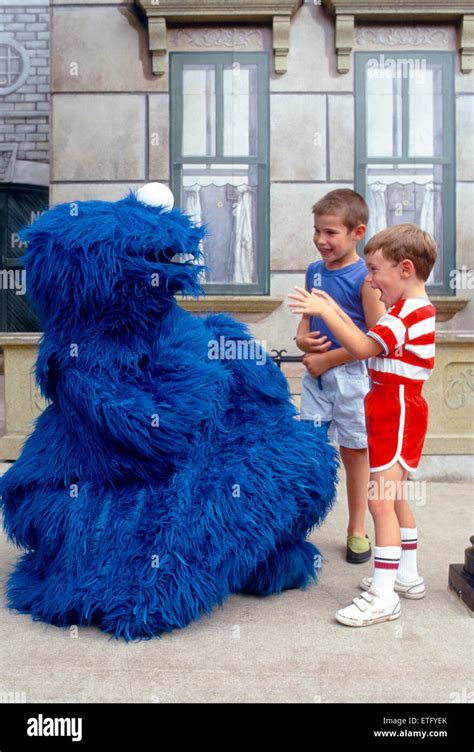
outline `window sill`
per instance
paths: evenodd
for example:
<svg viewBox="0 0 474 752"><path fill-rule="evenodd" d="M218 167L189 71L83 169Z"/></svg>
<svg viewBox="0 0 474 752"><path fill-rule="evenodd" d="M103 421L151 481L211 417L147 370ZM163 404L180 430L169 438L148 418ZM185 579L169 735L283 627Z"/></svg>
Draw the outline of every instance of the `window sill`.
<svg viewBox="0 0 474 752"><path fill-rule="evenodd" d="M441 322L447 321L453 318L454 315L464 309L466 305L470 302L470 298L465 298L446 296L429 296L431 301L437 310L436 321Z"/></svg>
<svg viewBox="0 0 474 752"><path fill-rule="evenodd" d="M283 297L257 296L209 295L196 299L176 296L176 300L181 307L188 311L205 313L209 311L214 312L255 313L270 313L280 306L283 302Z"/></svg>

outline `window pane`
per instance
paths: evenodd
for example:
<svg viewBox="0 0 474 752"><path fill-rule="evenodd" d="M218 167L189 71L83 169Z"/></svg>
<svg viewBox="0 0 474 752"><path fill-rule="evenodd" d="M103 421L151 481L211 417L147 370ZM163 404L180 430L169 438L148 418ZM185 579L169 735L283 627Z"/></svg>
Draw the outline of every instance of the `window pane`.
<svg viewBox="0 0 474 752"><path fill-rule="evenodd" d="M257 67L253 65L242 65L237 63L232 66L224 66L223 75L224 117L224 155L229 156L241 156L256 155L257 148Z"/></svg>
<svg viewBox="0 0 474 752"><path fill-rule="evenodd" d="M409 92L409 156L414 157L438 156L443 154L442 121L442 70L440 65L431 65L429 68L426 65L410 69L408 86ZM425 63L422 58L419 63Z"/></svg>
<svg viewBox="0 0 474 752"><path fill-rule="evenodd" d="M382 165L372 164L367 169L367 201L369 209L369 219L367 231L367 239L386 227L404 223L414 223L430 233L436 239L438 254L437 260L428 282L432 284L443 283L443 219L442 212L443 196L442 165Z"/></svg>
<svg viewBox="0 0 474 752"><path fill-rule="evenodd" d="M258 251L257 214L257 167L253 165L224 165L214 164L209 166L184 164L181 203L182 208L197 222L207 224L208 233L203 243L202 249L209 270L202 281L206 283L223 283L248 284L257 282L256 260Z"/></svg>
<svg viewBox="0 0 474 752"><path fill-rule="evenodd" d="M401 78L393 75L390 70L386 70L382 67L368 68L366 72L367 78L367 96L366 109L367 131L367 156L372 157L380 157L401 156L402 150L402 113Z"/></svg>
<svg viewBox="0 0 474 752"><path fill-rule="evenodd" d="M213 156L216 152L216 111L215 88L215 70L213 65L185 65L183 69L183 133L182 154L189 156Z"/></svg>

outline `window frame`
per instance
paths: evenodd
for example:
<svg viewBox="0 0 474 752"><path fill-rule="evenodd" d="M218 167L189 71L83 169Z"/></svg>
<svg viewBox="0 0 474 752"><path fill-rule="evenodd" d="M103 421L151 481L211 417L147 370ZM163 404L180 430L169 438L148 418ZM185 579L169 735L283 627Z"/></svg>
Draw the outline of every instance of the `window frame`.
<svg viewBox="0 0 474 752"><path fill-rule="evenodd" d="M456 246L456 213L455 209L456 193L456 159L455 144L456 124L455 101L455 53L435 51L383 51L384 58L408 59L425 59L427 63L432 62L440 64L443 72L442 93L443 156L421 157L408 157L408 78L402 78L402 155L395 157L367 157L366 98L366 64L368 60L381 55L381 51L375 51L354 53L355 81L355 190L367 197L366 166L372 164L441 164L443 168L443 279L441 283L427 285L427 291L432 295L456 295L450 284L450 271L455 268Z"/></svg>
<svg viewBox="0 0 474 752"><path fill-rule="evenodd" d="M170 176L171 188L178 206L180 202L183 164L241 164L256 165L258 174L257 201L258 252L256 260L258 282L249 284L202 283L207 295L268 295L270 275L269 234L269 155L270 131L269 52L236 53L232 52L172 52L170 56L170 98L169 102L170 134ZM235 64L255 64L257 68L258 91L257 96L258 147L256 156L228 157L218 154L223 147L223 120L222 77L217 71L222 71L224 66ZM188 157L181 154L183 118L183 67L187 64L216 64L216 153L213 157L205 156Z"/></svg>

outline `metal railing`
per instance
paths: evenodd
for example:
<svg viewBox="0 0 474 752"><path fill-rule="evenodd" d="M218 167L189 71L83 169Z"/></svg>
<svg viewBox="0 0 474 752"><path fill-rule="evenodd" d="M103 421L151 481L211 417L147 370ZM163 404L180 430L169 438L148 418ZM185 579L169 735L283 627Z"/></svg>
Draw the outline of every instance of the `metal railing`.
<svg viewBox="0 0 474 752"><path fill-rule="evenodd" d="M270 353L273 359L277 366L281 369L281 363L293 363L302 362L304 355L284 355L288 351L284 349L280 350L273 349Z"/></svg>

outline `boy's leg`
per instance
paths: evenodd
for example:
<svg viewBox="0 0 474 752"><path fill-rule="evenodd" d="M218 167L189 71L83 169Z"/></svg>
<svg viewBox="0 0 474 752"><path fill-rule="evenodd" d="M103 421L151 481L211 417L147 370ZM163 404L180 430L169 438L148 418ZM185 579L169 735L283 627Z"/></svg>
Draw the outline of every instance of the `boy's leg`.
<svg viewBox="0 0 474 752"><path fill-rule="evenodd" d="M401 546L400 564L395 578L395 591L406 598L411 599L422 599L425 595L425 586L423 577L419 576L417 566L417 531L415 518L406 498L406 484L408 477L408 471L404 470L402 481L397 487L395 505L395 510L400 528ZM364 577L360 586L364 590L369 590L373 583L373 577Z"/></svg>
<svg viewBox="0 0 474 752"><path fill-rule="evenodd" d="M367 511L367 495L369 476L368 454L367 449L341 446L339 447L341 459L344 465L346 473L346 484L349 516L347 529L348 547L346 558L352 563L362 563L369 560L371 555L370 543L367 537L365 524Z"/></svg>
<svg viewBox="0 0 474 752"><path fill-rule="evenodd" d="M374 574L370 588L359 597L354 598L351 605L338 611L335 616L339 622L348 626L367 626L384 621L394 620L400 616L400 607L399 596L394 590L395 580L400 560L401 547L400 529L395 509L396 489L403 476L403 468L398 462L383 471L371 472L369 488L369 510L374 520L375 534L374 561Z"/></svg>
<svg viewBox="0 0 474 752"><path fill-rule="evenodd" d="M374 563L374 573L372 587L388 598L392 598L397 571L399 566L401 550L401 539L399 522L395 509L395 504L397 491L400 487L404 473L404 468L397 462L388 469L370 473L369 500L369 510L374 520L375 534Z"/></svg>
<svg viewBox="0 0 474 752"><path fill-rule="evenodd" d="M408 478L408 471L405 470L402 485L401 483L395 504L395 510L399 522L401 535L401 556L399 569L397 575L397 581L403 583L415 585L406 593L407 597L415 597L420 598L424 596L425 592L424 581L419 575L417 565L417 532L416 521L413 513L407 500L406 485Z"/></svg>
<svg viewBox="0 0 474 752"><path fill-rule="evenodd" d="M347 536L346 560L351 563L362 563L369 560L371 556L370 542L366 534L365 520L367 511L367 496L369 473L364 401L369 385L366 366L363 362L355 361L341 366L335 369L334 423L336 428L341 458L346 470L347 495L349 516Z"/></svg>

